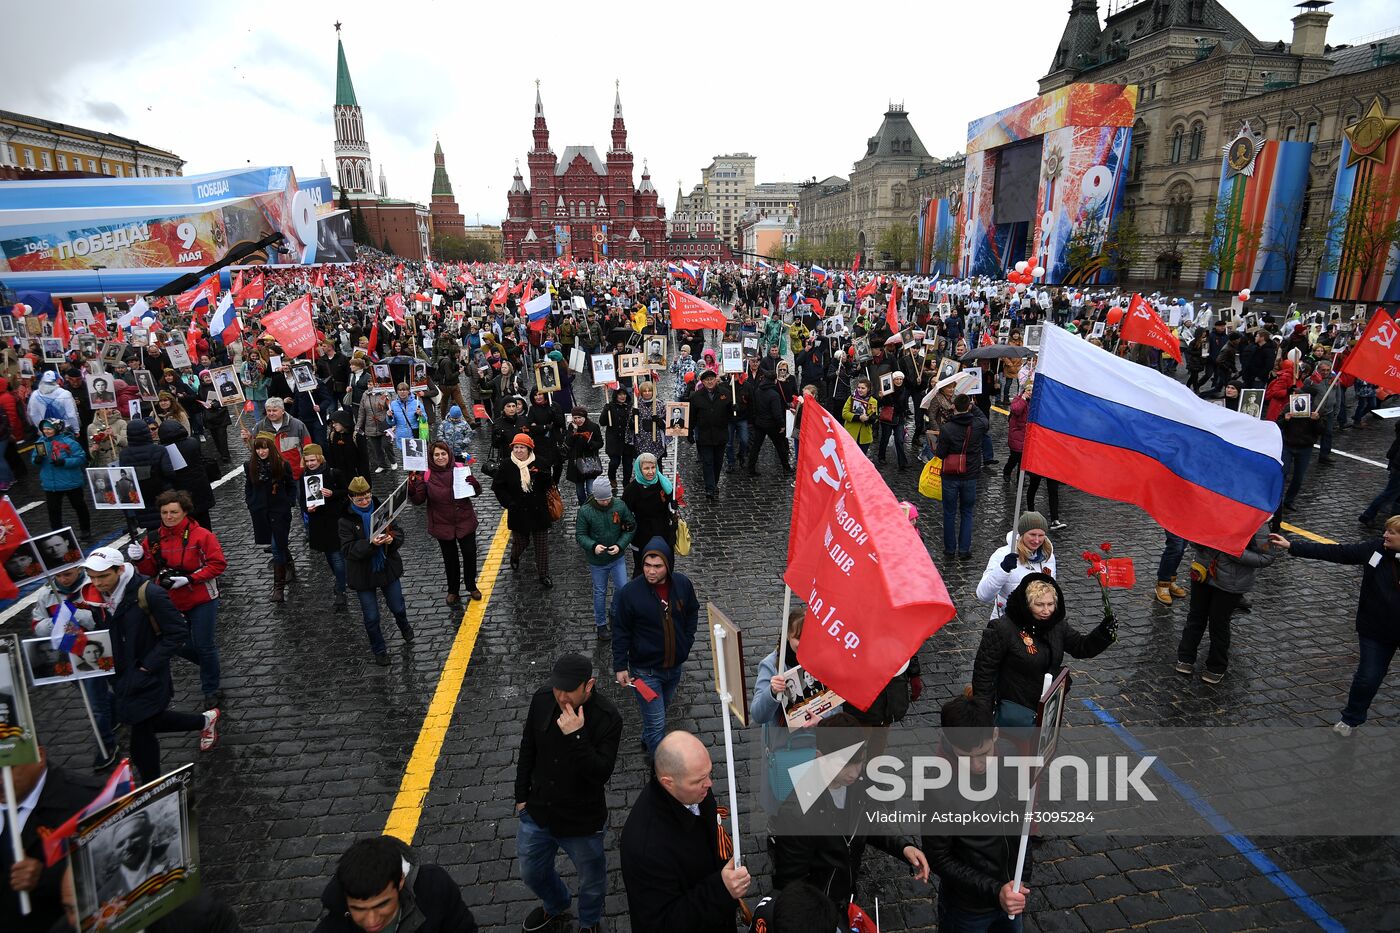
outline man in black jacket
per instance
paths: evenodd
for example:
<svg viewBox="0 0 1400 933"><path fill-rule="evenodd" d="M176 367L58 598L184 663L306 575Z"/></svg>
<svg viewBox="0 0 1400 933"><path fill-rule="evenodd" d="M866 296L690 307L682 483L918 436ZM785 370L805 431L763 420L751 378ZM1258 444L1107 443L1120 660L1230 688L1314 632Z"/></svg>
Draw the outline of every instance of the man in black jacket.
<svg viewBox="0 0 1400 933"><path fill-rule="evenodd" d="M572 896L555 869L555 854L561 847L574 863L579 876L579 933L597 933L601 919L607 889L604 836L607 820L605 788L615 766L622 728L621 715L610 699L596 692L592 662L578 654L567 654L555 661L550 684L537 690L531 702L518 757L515 792L517 818L517 851L523 882L543 903L529 914L522 927L525 932L543 930L564 922Z"/></svg>
<svg viewBox="0 0 1400 933"><path fill-rule="evenodd" d="M923 845L933 872L939 877L938 930L959 933L966 931L1019 931L1029 889L1024 884L1030 873L1030 851L1028 847L1020 891L1012 891L1019 838L1015 835L974 836L938 834L924 836ZM956 697L942 706L943 754L967 761L967 768L974 774L985 773L987 755L996 755L997 735L990 709L964 697ZM981 812L988 812L988 804L972 804ZM949 799L946 795L939 800L967 805L965 801Z"/></svg>
<svg viewBox="0 0 1400 933"><path fill-rule="evenodd" d="M115 548L103 547L92 550L82 566L105 601L106 625L111 631L115 669L113 680L115 717L130 725L129 753L143 784L162 776L158 732L200 731L200 751L211 751L218 743L219 709L213 708L201 714L177 712L167 709L174 694L169 662L189 640L189 626L162 587L137 572Z"/></svg>
<svg viewBox="0 0 1400 933"><path fill-rule="evenodd" d="M789 456L788 441L785 434L786 420L785 410L780 393L776 385L773 372L761 369L757 389L754 396L751 412L755 434L750 444L747 462L748 475L758 475L757 464L764 438L772 442L784 473L789 475L793 472Z"/></svg>
<svg viewBox="0 0 1400 933"><path fill-rule="evenodd" d="M474 933L479 928L463 900L458 886L445 869L433 864L420 864L416 853L405 843L393 837L383 836L358 840L342 856L322 895L323 915L313 933L377 933L388 930L398 933Z"/></svg>
<svg viewBox="0 0 1400 933"><path fill-rule="evenodd" d="M721 848L721 832L717 803L711 789L712 762L705 746L694 735L678 730L669 734L656 749L655 772L636 800L624 827L621 842L621 865L633 930L672 933L734 933L736 903L749 890L751 879L747 867L734 867L732 859Z"/></svg>
<svg viewBox="0 0 1400 933"><path fill-rule="evenodd" d="M733 416L733 392L719 384L717 373L712 369L705 369L701 375L701 386L690 395L691 425L703 473L707 498L714 498L717 493L719 478L722 472L730 422Z"/></svg>
<svg viewBox="0 0 1400 933"><path fill-rule="evenodd" d="M956 554L962 559L970 559L974 512L977 490L977 478L983 464L983 441L987 432L987 419L972 403L971 396L960 394L954 398L954 414L946 420L939 434L934 454L942 459L944 557L949 560Z"/></svg>
<svg viewBox="0 0 1400 933"><path fill-rule="evenodd" d="M44 933L63 916L60 887L65 864L46 867L39 828L55 829L94 800L103 788L101 780L77 774L48 764L45 750L41 746L39 762L13 767L23 858L14 862L7 827L0 827L3 854L0 858L5 870L5 890L0 895L0 928L10 933ZM19 915L19 891L28 892L32 911L26 916ZM0 824L6 822L0 813Z"/></svg>

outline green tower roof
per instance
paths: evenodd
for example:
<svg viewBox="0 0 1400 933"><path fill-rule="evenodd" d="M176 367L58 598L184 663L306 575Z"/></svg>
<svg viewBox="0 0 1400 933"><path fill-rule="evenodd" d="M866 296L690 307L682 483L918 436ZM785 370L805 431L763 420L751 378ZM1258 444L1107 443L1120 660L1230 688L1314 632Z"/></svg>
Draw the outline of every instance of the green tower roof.
<svg viewBox="0 0 1400 933"><path fill-rule="evenodd" d="M342 42L338 38L337 43L338 52L337 58L336 95L335 106L359 106L356 97L347 64Z"/></svg>

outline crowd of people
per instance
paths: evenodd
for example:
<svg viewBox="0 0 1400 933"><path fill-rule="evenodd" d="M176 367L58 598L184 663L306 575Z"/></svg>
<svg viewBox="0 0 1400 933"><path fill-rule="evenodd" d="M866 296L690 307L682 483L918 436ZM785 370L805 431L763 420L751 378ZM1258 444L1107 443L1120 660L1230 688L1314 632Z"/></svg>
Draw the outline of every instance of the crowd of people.
<svg viewBox="0 0 1400 933"><path fill-rule="evenodd" d="M303 549L323 553L334 613L346 613L353 589L374 663L390 666L380 607L387 606L404 643L415 638L404 591L406 535L401 510L420 507L440 552L449 606L481 600L478 500L489 487L509 531L507 568L525 592L588 568L596 640L612 649L610 671L575 653L554 659L549 682L534 693L521 740L514 793L521 878L541 903L523 922L524 931L567 930L573 897L554 866L560 848L576 866L579 930L599 930L607 887L607 791L625 729L621 712L597 687L599 676L635 696L650 778L630 807L618 846L633 929L732 930L740 914L762 930L835 930L858 895L864 851L878 847L939 888L940 930L1018 930L1034 889L1011 884L1015 858L998 837L837 835L771 838L773 894L752 913L744 901L760 884L738 865L711 785L712 755L701 739L665 724L694 648L702 598L685 569L690 531L677 460L695 456L708 500L760 473L766 440L779 476L794 473L804 405L822 405L880 465L894 449L896 492L913 497L912 463L939 467L944 562L972 559L979 485L1019 480L1037 366L1031 329L1055 325L1135 362L1179 378L1205 399L1279 423L1287 484L1278 512L1240 555L1195 546L1188 589L1177 582L1188 542L1167 532L1152 597L1164 605L1188 600L1174 669L1194 675L1202 640L1210 639L1201 679L1217 685L1228 673L1231 618L1280 554L1364 566L1356 619L1361 659L1335 731L1344 737L1364 722L1400 639L1400 521L1400 424L1388 454L1389 479L1358 516L1370 535L1352 545L1320 545L1282 535L1283 516L1307 494L1315 444L1325 466L1340 431L1376 429L1377 388L1334 373L1360 331L1350 321L1237 313L1156 295L1148 299L1179 333L1183 359L1120 339L1121 295L993 281L785 270L714 263L697 282L676 281L661 263L429 266L366 250L348 266L257 270L262 301L243 300L243 335L229 344L189 325L173 307L155 309L149 332L164 336L109 357L74 348L61 363L44 357L37 332L5 353L0 372L0 484L36 467L53 529L70 509L84 541L93 539L85 476L89 467L133 467L141 505L124 511L130 542L92 548L81 563L45 579L34 597L33 634L50 635L55 625L112 632L114 677L82 680L99 736L92 771L107 772L120 758L119 725L140 780L161 776L160 733L197 732L202 752L218 746L224 702L218 640L219 578L232 564L256 565L275 604L316 569L296 564ZM1118 637L1113 614L1072 610L1058 581L1054 536L1068 529L1058 481L1026 472L1006 543L994 542L975 592L991 615L966 681L972 686L939 709L956 755L978 761L995 752L997 728L1032 726L1044 675L1107 650ZM475 923L450 875L395 839L361 839L345 852L323 896L322 930L475 930ZM824 719L789 724L787 671L796 666L806 610L790 614L787 643L760 663L749 710L774 748L805 731L815 755L833 754L840 727L881 730L903 719L924 688L916 653L865 711L848 704ZM240 477L256 552L227 553L212 524L219 470L233 465L228 433L236 421L246 454ZM299 384L277 339L257 326L262 313L309 294L317 333L309 386ZM73 882L36 865L32 854L12 865L11 888L35 893L40 918L57 921ZM671 328L670 287L712 299L731 319L724 331ZM638 353L650 336L644 375L615 378L588 392L593 357ZM176 657L197 668L202 710L174 710ZM22 813L71 784L48 765L49 780L21 784ZM864 759L851 762L821 805L839 817ZM231 366L244 402L226 405L214 375ZM408 297L415 312L398 323L382 307L391 292ZM543 322L528 321L523 304L547 291L553 310ZM763 788L773 813L794 805L791 786ZM1004 451L991 430L993 407L1007 415ZM5 930L49 928L1 911ZM674 421L666 403L686 402L689 420ZM89 393L93 374L105 374L102 400ZM1047 487L1048 517L1035 507L1041 483ZM528 553L535 583L522 582Z"/></svg>

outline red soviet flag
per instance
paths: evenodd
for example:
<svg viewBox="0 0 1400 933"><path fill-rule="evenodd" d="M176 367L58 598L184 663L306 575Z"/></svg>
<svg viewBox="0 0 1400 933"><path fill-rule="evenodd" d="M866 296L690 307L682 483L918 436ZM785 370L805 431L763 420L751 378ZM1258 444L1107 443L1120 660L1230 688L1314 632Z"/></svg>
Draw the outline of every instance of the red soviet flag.
<svg viewBox="0 0 1400 933"><path fill-rule="evenodd" d="M892 336L900 331L898 319L898 306L900 289L898 283L893 284L887 306L886 317L886 324Z"/></svg>
<svg viewBox="0 0 1400 933"><path fill-rule="evenodd" d="M397 324L402 326L406 324L406 308L403 297L396 293L389 293L384 300L384 306L391 319Z"/></svg>
<svg viewBox="0 0 1400 933"><path fill-rule="evenodd" d="M798 657L802 666L854 706L865 710L926 639L954 617L956 610L925 546L872 463L838 421L818 405L803 405L800 450L784 581L808 606Z"/></svg>
<svg viewBox="0 0 1400 933"><path fill-rule="evenodd" d="M697 297L670 287L668 288L671 310L671 327L678 330L725 329L728 319L723 311Z"/></svg>
<svg viewBox="0 0 1400 933"><path fill-rule="evenodd" d="M1355 347L1343 362L1340 372L1383 388L1392 393L1400 393L1400 325L1383 309L1378 309Z"/></svg>
<svg viewBox="0 0 1400 933"><path fill-rule="evenodd" d="M316 333L313 325L309 298L304 295L279 310L263 316L262 323L267 332L273 336L281 346L286 354L293 357L309 352L315 343Z"/></svg>
<svg viewBox="0 0 1400 933"><path fill-rule="evenodd" d="M1140 294L1135 293L1131 300L1120 332L1121 338L1126 341L1159 348L1182 364L1183 360L1179 340Z"/></svg>

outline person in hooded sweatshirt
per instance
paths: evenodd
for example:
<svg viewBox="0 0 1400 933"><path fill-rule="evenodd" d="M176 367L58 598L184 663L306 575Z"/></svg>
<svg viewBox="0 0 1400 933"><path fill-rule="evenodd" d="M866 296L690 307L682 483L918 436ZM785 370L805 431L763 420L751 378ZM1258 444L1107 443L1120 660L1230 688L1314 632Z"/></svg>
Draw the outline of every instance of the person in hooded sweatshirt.
<svg viewBox="0 0 1400 933"><path fill-rule="evenodd" d="M613 649L615 678L620 686L631 687L636 680L647 687L650 699L638 688L637 698L642 720L642 739L649 757L653 756L664 734L666 710L672 700L694 641L698 624L699 604L693 585L686 575L674 572L672 550L665 540L658 536L652 538L643 550L642 572L616 593L613 607L614 629Z"/></svg>
<svg viewBox="0 0 1400 933"><path fill-rule="evenodd" d="M166 454L161 466L171 488L184 491L188 494L193 505L192 518L205 529L212 530L211 510L214 504L214 494L205 468L201 442L190 436L187 429L179 422L173 419L162 422L158 429L158 439Z"/></svg>
<svg viewBox="0 0 1400 933"><path fill-rule="evenodd" d="M321 900L324 912L313 933L475 933L478 927L462 897L460 888L443 867L423 863L409 845L388 835L358 840L342 856L331 879L323 891Z"/></svg>
<svg viewBox="0 0 1400 933"><path fill-rule="evenodd" d="M991 618L996 619L1003 615L1007 599L1028 573L1044 573L1055 577L1056 565L1052 543L1047 533L1047 525L1044 517L1040 512L1026 511L1018 517L1015 532L1008 532L1006 545L993 552L975 591L979 600L993 605Z"/></svg>
<svg viewBox="0 0 1400 933"><path fill-rule="evenodd" d="M148 529L157 527L159 517L155 502L159 495L170 488L167 474L162 468L166 455L164 448L157 444L151 435L150 419L134 418L127 423L127 446L121 451L118 461L119 465L134 468L145 509L134 514L137 526Z"/></svg>
<svg viewBox="0 0 1400 933"><path fill-rule="evenodd" d="M1066 608L1062 591L1053 577L1039 572L1026 574L1007 600L1004 615L991 621L984 631L975 659L972 680L972 699L994 712L998 727L1032 727L1047 674L1058 674L1066 653L1081 660L1096 657L1117 639L1117 625L1113 614L1106 612L1099 624L1085 635L1066 622Z"/></svg>
<svg viewBox="0 0 1400 933"><path fill-rule="evenodd" d="M40 379L37 390L30 395L27 407L27 413L30 423L36 425L49 418L62 420L72 434L77 435L81 428L79 415L75 399L71 392L59 383L57 373L47 370Z"/></svg>

